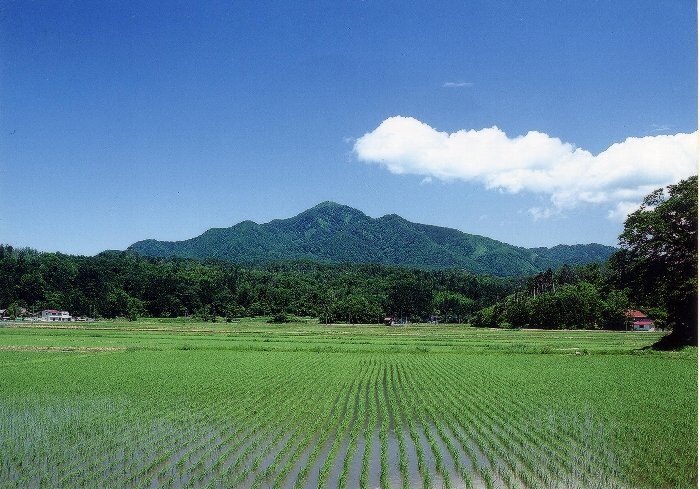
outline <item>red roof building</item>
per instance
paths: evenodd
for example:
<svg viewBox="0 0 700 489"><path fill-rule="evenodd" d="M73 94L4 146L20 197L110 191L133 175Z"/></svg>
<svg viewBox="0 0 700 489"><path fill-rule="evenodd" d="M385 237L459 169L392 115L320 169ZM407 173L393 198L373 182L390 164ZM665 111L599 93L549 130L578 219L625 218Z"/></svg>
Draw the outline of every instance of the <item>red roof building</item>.
<svg viewBox="0 0 700 489"><path fill-rule="evenodd" d="M628 320L628 323L634 331L655 331L656 329L654 323L654 321L641 311L637 310L628 310L624 313Z"/></svg>

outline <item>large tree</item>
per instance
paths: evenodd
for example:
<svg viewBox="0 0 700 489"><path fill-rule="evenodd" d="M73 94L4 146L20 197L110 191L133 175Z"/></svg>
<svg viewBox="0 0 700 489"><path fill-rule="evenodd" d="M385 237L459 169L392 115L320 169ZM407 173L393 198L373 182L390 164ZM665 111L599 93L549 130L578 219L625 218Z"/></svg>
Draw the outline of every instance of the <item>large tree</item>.
<svg viewBox="0 0 700 489"><path fill-rule="evenodd" d="M673 332L663 339L659 346L697 345L698 339L698 187L697 176L693 176L667 188L654 191L645 198L640 208L628 216L624 225L624 230L619 239L621 250L613 260L623 284L629 287L637 303L652 306L660 306L666 309L668 322Z"/></svg>

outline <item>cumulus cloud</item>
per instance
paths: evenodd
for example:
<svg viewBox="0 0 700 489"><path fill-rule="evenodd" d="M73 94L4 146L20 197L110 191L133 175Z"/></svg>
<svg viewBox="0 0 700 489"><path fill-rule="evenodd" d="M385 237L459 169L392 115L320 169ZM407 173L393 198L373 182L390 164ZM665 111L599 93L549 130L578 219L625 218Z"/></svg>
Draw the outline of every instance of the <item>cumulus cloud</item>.
<svg viewBox="0 0 700 489"><path fill-rule="evenodd" d="M353 150L359 160L377 164L396 174L416 174L448 181L461 180L480 183L486 187L512 193L525 192L549 195L551 207L528 210L534 219L542 219L583 204L607 205L610 209L609 218L623 220L632 203L637 205L645 195L657 188L670 184L697 173L697 133L632 137L611 146L597 155L539 131L531 131L524 135L510 137L498 127L462 130L453 133L441 132L412 117L395 116L385 120L375 129L356 140Z"/></svg>

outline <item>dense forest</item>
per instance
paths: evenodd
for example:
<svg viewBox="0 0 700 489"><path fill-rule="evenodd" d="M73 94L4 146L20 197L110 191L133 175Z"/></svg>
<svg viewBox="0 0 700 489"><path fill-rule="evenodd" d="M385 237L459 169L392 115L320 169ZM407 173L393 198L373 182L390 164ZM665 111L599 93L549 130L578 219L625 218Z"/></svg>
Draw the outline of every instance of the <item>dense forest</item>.
<svg viewBox="0 0 700 489"><path fill-rule="evenodd" d="M191 316L205 320L230 319L246 316L272 316L284 321L285 316L317 317L323 322L376 323L388 315L413 321L470 322L473 326L496 327L577 328L624 328L624 311L630 304L627 290L618 287L615 274L608 266L596 264L563 267L520 279L479 276L457 269L434 271L381 265L332 264L298 261L248 267L222 262L201 262L193 259L144 257L132 252L105 252L93 257L76 256L0 246L0 304L14 311L24 308L29 312L45 309L66 309L74 315L106 318L169 317ZM654 309L658 320L663 311Z"/></svg>
<svg viewBox="0 0 700 489"><path fill-rule="evenodd" d="M479 276L459 270L430 271L380 265L326 264L298 261L250 267L221 262L202 262L190 259L144 257L132 252L105 252L93 257L75 256L0 246L0 307L38 311L47 308L66 309L76 316L121 317L135 318L141 316L165 317L192 316L207 319L268 315L282 317L286 315L319 317L323 322L378 322L387 315L414 320L425 320L437 313L443 321L463 321L476 311L515 291L519 280Z"/></svg>

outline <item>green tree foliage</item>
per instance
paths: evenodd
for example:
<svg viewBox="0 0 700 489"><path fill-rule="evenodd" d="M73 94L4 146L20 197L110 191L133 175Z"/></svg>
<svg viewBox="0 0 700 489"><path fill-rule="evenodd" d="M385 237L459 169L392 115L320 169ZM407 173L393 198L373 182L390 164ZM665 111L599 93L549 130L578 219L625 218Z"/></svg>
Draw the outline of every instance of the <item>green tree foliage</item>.
<svg viewBox="0 0 700 489"><path fill-rule="evenodd" d="M46 308L65 309L76 315L135 318L144 316L161 317L194 316L208 321L226 317L228 321L241 316L279 315L319 317L321 322L376 323L386 315L403 316L417 320L430 318L437 303L451 319L464 319L473 311L491 304L515 289L517 280L477 276L461 270L430 271L381 265L325 264L303 261L274 263L253 267L221 262L174 258L146 258L131 252L106 252L93 257L73 256L0 246L0 308L15 303L30 310L39 311Z"/></svg>
<svg viewBox="0 0 700 489"><path fill-rule="evenodd" d="M664 345L672 346L689 344L697 345L698 311L698 284L697 280L698 246L698 189L697 176L693 176L667 188L654 191L645 198L640 208L628 216L619 239L621 250L611 259L618 274L621 285L629 288L635 301L641 304L663 308L667 314L667 321L674 331L664 341Z"/></svg>
<svg viewBox="0 0 700 489"><path fill-rule="evenodd" d="M474 312L475 306L475 301L457 292L447 291L442 291L435 294L433 298L433 307L436 313L443 322L450 323L461 323Z"/></svg>
<svg viewBox="0 0 700 489"><path fill-rule="evenodd" d="M611 272L608 268L590 264L576 267L563 267L556 271L549 270L526 279L523 288L490 306L477 311L470 320L472 325L480 327L505 327L555 329L624 329L625 325L624 311L630 306L626 291L614 288Z"/></svg>

